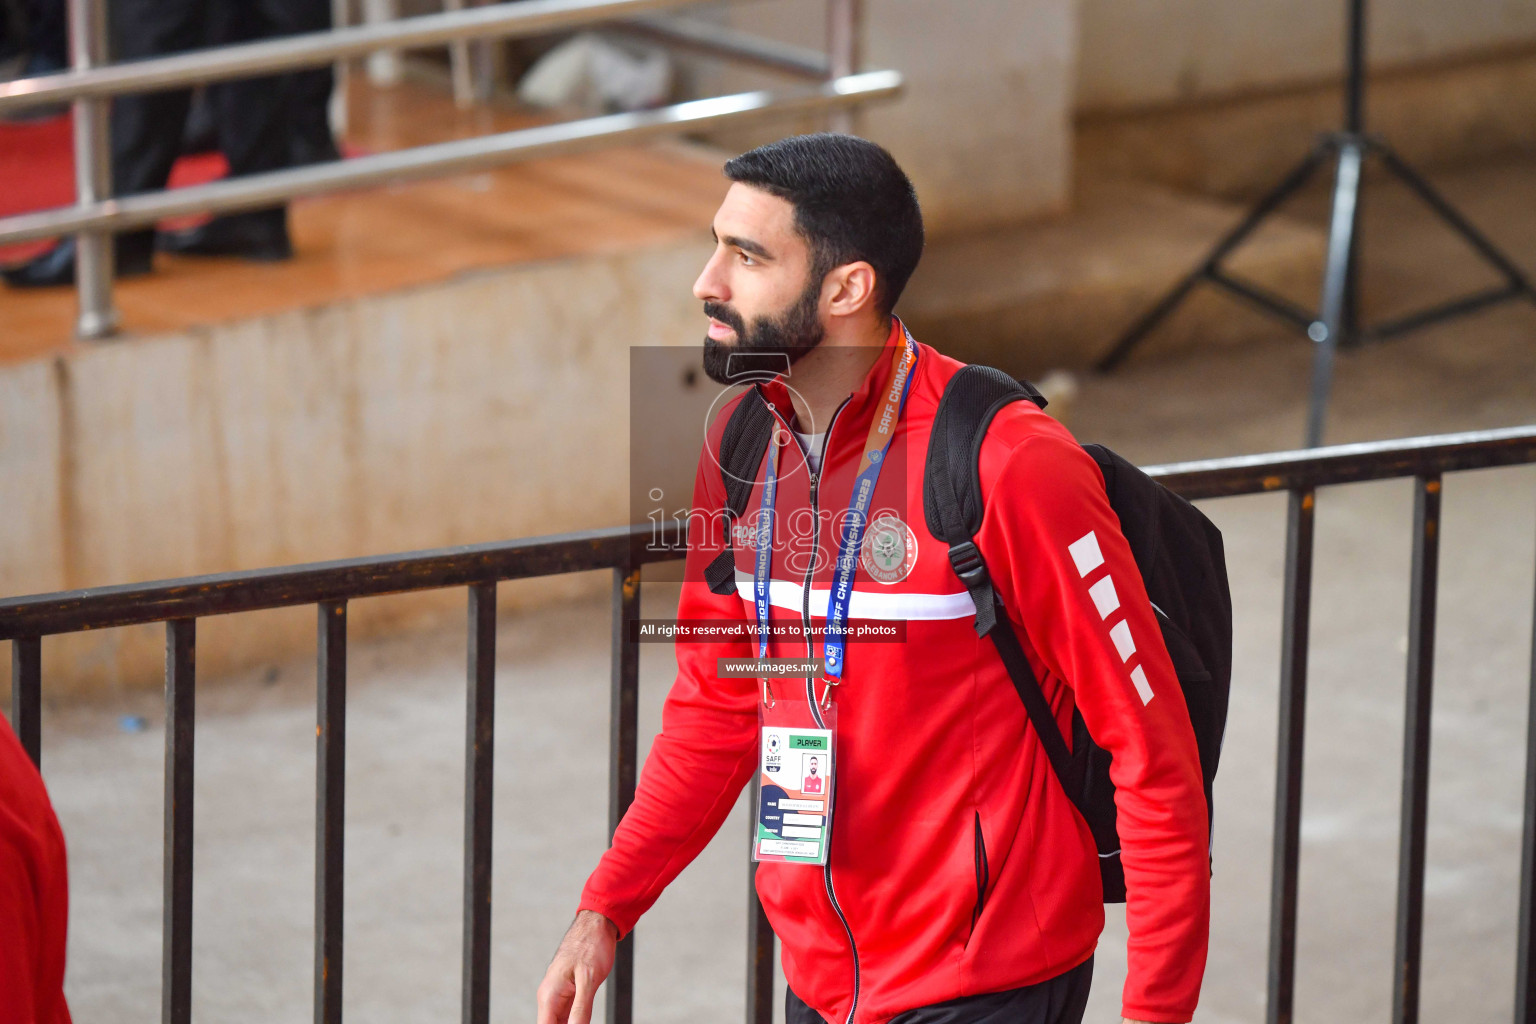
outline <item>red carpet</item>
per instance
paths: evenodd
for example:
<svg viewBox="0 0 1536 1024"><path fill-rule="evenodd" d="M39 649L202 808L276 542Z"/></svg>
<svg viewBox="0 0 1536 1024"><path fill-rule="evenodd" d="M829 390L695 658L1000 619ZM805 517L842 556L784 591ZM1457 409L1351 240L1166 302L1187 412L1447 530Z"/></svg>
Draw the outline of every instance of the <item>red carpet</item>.
<svg viewBox="0 0 1536 1024"><path fill-rule="evenodd" d="M44 121L28 123L0 123L0 217L70 204L74 201L74 166L71 116L65 115ZM223 177L228 171L222 154L210 153L180 158L173 169L169 186L176 187L207 182ZM9 262L25 259L49 248L54 243L43 240L0 247L0 261Z"/></svg>
<svg viewBox="0 0 1536 1024"><path fill-rule="evenodd" d="M29 123L0 123L0 217L71 204L74 200L74 167L71 116L65 115L45 121ZM227 164L222 154L214 152L182 157L173 167L169 185L173 188L204 183L221 178L227 173ZM7 263L26 259L49 248L54 243L44 240L0 247L0 262ZM170 226L180 227L195 223L204 218L197 217L170 222Z"/></svg>

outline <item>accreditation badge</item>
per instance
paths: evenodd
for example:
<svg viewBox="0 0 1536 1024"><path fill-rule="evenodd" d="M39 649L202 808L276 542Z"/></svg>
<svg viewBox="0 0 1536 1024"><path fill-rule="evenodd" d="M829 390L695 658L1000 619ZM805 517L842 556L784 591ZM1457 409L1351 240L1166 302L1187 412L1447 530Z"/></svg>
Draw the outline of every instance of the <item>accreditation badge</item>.
<svg viewBox="0 0 1536 1024"><path fill-rule="evenodd" d="M835 780L835 703L824 707L803 701L777 699L760 705L760 752L757 824L752 853L753 860L825 865L828 858Z"/></svg>

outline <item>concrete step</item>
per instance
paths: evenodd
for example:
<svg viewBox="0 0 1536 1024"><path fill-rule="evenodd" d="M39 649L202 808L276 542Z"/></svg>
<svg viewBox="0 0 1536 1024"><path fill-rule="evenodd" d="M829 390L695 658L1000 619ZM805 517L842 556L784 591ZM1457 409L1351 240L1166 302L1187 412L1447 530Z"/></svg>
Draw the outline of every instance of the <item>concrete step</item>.
<svg viewBox="0 0 1536 1024"><path fill-rule="evenodd" d="M1128 181L1087 182L1073 211L1062 217L932 241L897 310L921 339L960 358L989 363L1019 374L1037 374L1052 367L1087 368L1109 350L1121 333L1208 253L1212 245L1246 213L1241 205L1177 193L1159 185ZM1320 228L1279 215L1266 222L1228 261L1227 269L1311 309L1316 300L1326 236ZM1144 341L1137 354L1165 353L1210 344L1230 344L1275 334L1277 322L1206 284Z"/></svg>

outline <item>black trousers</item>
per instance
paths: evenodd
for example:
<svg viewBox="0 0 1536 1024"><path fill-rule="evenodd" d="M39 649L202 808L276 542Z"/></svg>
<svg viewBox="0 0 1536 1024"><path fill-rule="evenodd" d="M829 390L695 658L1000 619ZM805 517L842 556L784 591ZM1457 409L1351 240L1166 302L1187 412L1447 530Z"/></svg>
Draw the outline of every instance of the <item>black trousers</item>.
<svg viewBox="0 0 1536 1024"><path fill-rule="evenodd" d="M331 21L330 0L114 0L108 5L111 24L112 56L115 61L140 59L218 44L227 44L328 29ZM125 195L164 188L179 153L192 94L187 88L117 98L112 106L111 125L114 194ZM290 87L284 75L224 82L209 91L216 108L220 147L234 176L274 170L289 166L290 138L294 128L290 110ZM261 215L282 219L284 211L280 208Z"/></svg>
<svg viewBox="0 0 1536 1024"><path fill-rule="evenodd" d="M1082 964L1060 975L1037 984L1001 992L961 998L906 1011L893 1018L889 1024L1081 1024L1091 984L1093 961L1091 957ZM786 1024L825 1024L825 1020L812 1010L791 991L786 992Z"/></svg>
<svg viewBox="0 0 1536 1024"><path fill-rule="evenodd" d="M68 50L65 0L28 0L24 5L26 11L28 47L35 58L43 58L49 66L61 68L68 65Z"/></svg>

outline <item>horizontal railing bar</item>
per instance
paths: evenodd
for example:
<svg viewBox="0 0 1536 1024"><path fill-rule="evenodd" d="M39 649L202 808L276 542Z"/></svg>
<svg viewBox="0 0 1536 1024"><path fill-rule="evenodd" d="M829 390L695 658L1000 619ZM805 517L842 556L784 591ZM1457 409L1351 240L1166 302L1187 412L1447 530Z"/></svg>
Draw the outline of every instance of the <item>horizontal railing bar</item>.
<svg viewBox="0 0 1536 1024"><path fill-rule="evenodd" d="M723 123L744 123L760 117L819 113L897 95L904 84L900 73L877 71L837 79L814 87L795 87L780 93L756 91L682 103L661 108L578 120L255 175L225 179L207 184L51 209L0 219L0 244L51 237L90 228L120 230L151 225L163 219L191 214L255 209L296 198L375 185L482 170L522 160L571 154L704 129Z"/></svg>
<svg viewBox="0 0 1536 1024"><path fill-rule="evenodd" d="M609 568L628 558L632 536L653 537L651 524L515 540L149 582L0 600L0 639L35 636L300 605ZM683 558L675 527L670 523L655 551L636 544L642 562L659 562Z"/></svg>
<svg viewBox="0 0 1536 1024"><path fill-rule="evenodd" d="M698 4L701 0L523 0L515 4L501 4L302 34L103 66L87 71L72 71L0 83L0 112L88 97L142 92L318 66L379 51L430 47L460 40L521 37Z"/></svg>
<svg viewBox="0 0 1536 1024"><path fill-rule="evenodd" d="M0 599L0 640L206 616L600 569L610 569L633 557L644 563L678 560L685 556L676 524L667 522L656 544L634 543L653 540L653 525L647 524L404 553ZM1536 462L1536 425L1428 437L1351 444L1318 449L1155 466L1146 471L1191 500Z"/></svg>
<svg viewBox="0 0 1536 1024"><path fill-rule="evenodd" d="M1315 487L1536 462L1536 424L1509 428L1372 442L1145 467L1146 473L1189 500Z"/></svg>
<svg viewBox="0 0 1536 1024"><path fill-rule="evenodd" d="M751 64L770 70L818 80L831 77L831 63L824 52L758 36L693 18L679 17L645 17L606 26L611 30L653 40L677 48L713 57Z"/></svg>

